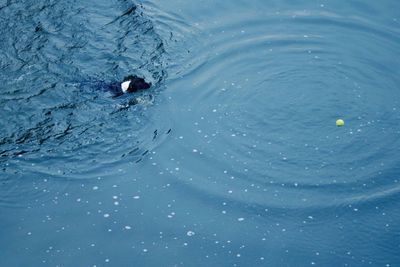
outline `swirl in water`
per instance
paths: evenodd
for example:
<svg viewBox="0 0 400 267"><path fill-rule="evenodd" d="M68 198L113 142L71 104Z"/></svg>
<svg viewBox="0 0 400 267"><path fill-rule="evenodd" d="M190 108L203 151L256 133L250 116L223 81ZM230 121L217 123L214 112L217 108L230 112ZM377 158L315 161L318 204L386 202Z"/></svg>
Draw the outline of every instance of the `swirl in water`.
<svg viewBox="0 0 400 267"><path fill-rule="evenodd" d="M267 208L320 208L378 201L398 194L400 189L397 179L391 175L397 172L396 148L400 145L398 135L400 128L392 122L399 117L397 109L399 98L392 95L400 81L394 70L400 68L394 52L399 50L399 34L385 26L368 22L360 17L346 17L325 11L317 12L289 11L284 13L264 14L253 19L245 14L232 18L222 17L210 24L199 25L203 30L202 40L206 47L199 43L196 49L201 52L188 60L179 76L171 76L174 105L180 105L179 118L184 124L177 122L178 146L171 147L171 155L182 154L182 151L194 151L191 156L180 157L178 179L194 192L208 194L218 198L223 202L227 199L263 210ZM342 117L348 122L344 128L336 128L335 120ZM173 169L171 162L163 167L168 170ZM369 44L365 46L354 46L353 43Z"/></svg>

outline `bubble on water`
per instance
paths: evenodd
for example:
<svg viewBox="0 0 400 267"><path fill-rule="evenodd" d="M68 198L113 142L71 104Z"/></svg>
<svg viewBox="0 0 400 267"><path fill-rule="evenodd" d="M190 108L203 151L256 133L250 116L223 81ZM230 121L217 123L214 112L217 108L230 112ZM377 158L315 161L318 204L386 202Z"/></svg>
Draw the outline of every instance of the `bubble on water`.
<svg viewBox="0 0 400 267"><path fill-rule="evenodd" d="M192 231L188 231L186 234L188 235L186 236L194 236L195 234L196 233Z"/></svg>

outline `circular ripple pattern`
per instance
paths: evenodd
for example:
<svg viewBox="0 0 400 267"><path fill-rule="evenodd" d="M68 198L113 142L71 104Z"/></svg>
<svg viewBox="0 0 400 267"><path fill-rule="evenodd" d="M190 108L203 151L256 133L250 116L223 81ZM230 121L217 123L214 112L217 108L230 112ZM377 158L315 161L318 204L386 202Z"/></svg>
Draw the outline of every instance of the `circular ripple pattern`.
<svg viewBox="0 0 400 267"><path fill-rule="evenodd" d="M332 207L372 201L381 201L399 194L398 173L398 154L400 127L393 122L400 119L398 86L400 82L398 71L400 63L396 55L399 50L399 33L382 26L368 22L360 17L345 17L327 12L293 12L266 14L264 19L250 19L244 16L240 22L236 16L232 22L226 16L214 22L215 27L207 30L203 37L207 47L202 47L203 53L194 58L183 76L176 79L176 88L181 87L185 80L193 80L193 88L179 91L180 102L190 99L180 112L188 114L183 120L192 121L191 137L183 143L181 149L194 151L192 158L181 159L181 165L192 166L195 161L199 169L180 168L182 179L190 178L190 182L184 182L194 190L261 207ZM336 118L343 118L347 125L342 128L335 127Z"/></svg>

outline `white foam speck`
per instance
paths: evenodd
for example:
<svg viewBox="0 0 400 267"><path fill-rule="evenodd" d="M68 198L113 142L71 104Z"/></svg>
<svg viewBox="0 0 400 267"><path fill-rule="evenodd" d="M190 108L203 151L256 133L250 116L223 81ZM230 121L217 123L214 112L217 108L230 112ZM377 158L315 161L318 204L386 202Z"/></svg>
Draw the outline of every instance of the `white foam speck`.
<svg viewBox="0 0 400 267"><path fill-rule="evenodd" d="M194 236L195 234L196 233L192 231L188 231L187 234L187 236Z"/></svg>

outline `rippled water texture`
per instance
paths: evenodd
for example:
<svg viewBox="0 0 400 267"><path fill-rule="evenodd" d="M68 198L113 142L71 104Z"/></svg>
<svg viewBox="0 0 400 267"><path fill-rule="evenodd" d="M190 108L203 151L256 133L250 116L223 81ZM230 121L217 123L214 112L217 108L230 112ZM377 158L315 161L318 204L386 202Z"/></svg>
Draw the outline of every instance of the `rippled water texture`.
<svg viewBox="0 0 400 267"><path fill-rule="evenodd" d="M0 167L1 257L7 266L329 266L400 266L399 164L400 130L400 4L396 1L239 1L146 1L139 3L120 0L106 1L0 1L0 104ZM132 73L143 76L155 85L148 91L116 97L104 90L104 84L113 83ZM335 120L343 118L346 126L336 127Z"/></svg>
<svg viewBox="0 0 400 267"><path fill-rule="evenodd" d="M156 122L155 115L145 110L153 104L153 96L148 93L139 96L114 99L100 85L120 80L125 76L133 72L147 77L156 87L150 94L155 94L162 87L166 74L163 64L163 42L154 30L152 22L142 13L141 7L125 1L93 4L76 1L67 2L53 1L9 2L1 9L2 46L1 61L2 70L0 79L2 83L1 98L1 117L0 152L2 163L6 162L5 172L13 176L23 171L43 172L52 175L69 172L82 178L82 174L89 170L94 171L110 164L117 164L126 156L138 158L151 147L152 139L156 137L158 127L164 128L163 121Z"/></svg>

